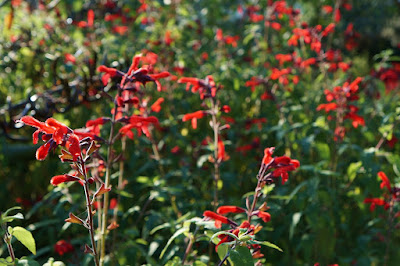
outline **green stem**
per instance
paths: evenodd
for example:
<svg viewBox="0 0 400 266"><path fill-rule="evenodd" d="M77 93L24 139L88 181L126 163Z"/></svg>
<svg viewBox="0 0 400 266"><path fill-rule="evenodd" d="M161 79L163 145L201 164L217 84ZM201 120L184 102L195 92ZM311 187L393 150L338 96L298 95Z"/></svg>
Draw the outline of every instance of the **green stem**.
<svg viewBox="0 0 400 266"><path fill-rule="evenodd" d="M107 232L107 219L109 203L109 194L108 192L104 194L103 201L103 208L101 228L100 237L100 265L103 266L105 261L105 243ZM112 119L110 132L108 144L107 157L107 161L105 179L104 184L105 182L105 187L109 187L110 185L110 174L112 163L112 148L114 132L114 127L116 114L117 112L117 108L116 103L114 107L114 112L112 116Z"/></svg>
<svg viewBox="0 0 400 266"><path fill-rule="evenodd" d="M212 113L211 111L212 119L212 123L214 135L214 199L213 203L214 211L217 209L218 205L218 183L220 179L220 173L218 157L218 144L219 128L219 124L216 117L217 109L216 102L215 104L214 99L212 99Z"/></svg>
<svg viewBox="0 0 400 266"><path fill-rule="evenodd" d="M97 252L96 245L94 238L94 232L93 219L92 206L89 189L87 181L88 181L87 172L82 156L81 157L81 166L85 181L84 186L83 185L85 195L86 203L88 215L88 222L89 228L88 228L91 240L91 242L93 254L95 261L96 266L100 265L99 264L99 260Z"/></svg>

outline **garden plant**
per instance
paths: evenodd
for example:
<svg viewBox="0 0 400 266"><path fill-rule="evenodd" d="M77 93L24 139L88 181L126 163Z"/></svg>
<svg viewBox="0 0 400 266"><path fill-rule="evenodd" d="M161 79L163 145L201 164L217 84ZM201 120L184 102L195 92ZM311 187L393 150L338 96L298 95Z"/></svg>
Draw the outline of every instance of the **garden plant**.
<svg viewBox="0 0 400 266"><path fill-rule="evenodd" d="M316 265L399 265L400 259L400 62L400 7L397 1L359 0L236 0L232 1L214 0L144 0L130 1L102 0L80 1L56 0L5 0L0 3L0 144L1 178L3 185L0 189L0 265Z"/></svg>

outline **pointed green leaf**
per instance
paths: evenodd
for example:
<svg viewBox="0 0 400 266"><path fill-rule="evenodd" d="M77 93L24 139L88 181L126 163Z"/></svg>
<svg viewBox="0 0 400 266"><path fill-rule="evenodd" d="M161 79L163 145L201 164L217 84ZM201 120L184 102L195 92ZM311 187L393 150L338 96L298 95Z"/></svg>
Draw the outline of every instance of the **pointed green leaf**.
<svg viewBox="0 0 400 266"><path fill-rule="evenodd" d="M12 228L12 235L18 239L26 248L34 254L36 254L36 248L35 241L30 231L29 231L22 227L17 226L17 227Z"/></svg>
<svg viewBox="0 0 400 266"><path fill-rule="evenodd" d="M13 207L5 211L2 215L3 217L4 215L4 217L8 215L9 212L14 210L18 210L22 209L22 208L18 206L14 206L16 207Z"/></svg>
<svg viewBox="0 0 400 266"><path fill-rule="evenodd" d="M235 250L231 250L230 254L230 258L234 265L235 266L254 266L254 260L250 251L246 246L237 246Z"/></svg>
<svg viewBox="0 0 400 266"><path fill-rule="evenodd" d="M274 244L268 241L251 241L252 244L257 244L267 246L271 248L275 249L281 252L283 252L283 250L281 248Z"/></svg>
<svg viewBox="0 0 400 266"><path fill-rule="evenodd" d="M184 227L180 229L174 233L168 241L161 253L159 258L161 259L164 255L164 254L169 246L173 241L176 238L180 235L184 233L189 232L189 228L188 227Z"/></svg>

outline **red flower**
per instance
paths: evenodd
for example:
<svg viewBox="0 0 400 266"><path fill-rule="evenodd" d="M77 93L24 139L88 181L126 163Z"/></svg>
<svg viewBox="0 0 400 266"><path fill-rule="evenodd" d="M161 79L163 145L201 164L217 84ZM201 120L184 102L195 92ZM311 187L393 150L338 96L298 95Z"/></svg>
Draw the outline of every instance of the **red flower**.
<svg viewBox="0 0 400 266"><path fill-rule="evenodd" d="M259 217L265 222L269 222L271 219L271 215L269 213L262 211L257 211L252 214L255 215Z"/></svg>
<svg viewBox="0 0 400 266"><path fill-rule="evenodd" d="M326 36L331 33L334 32L335 26L335 25L336 24L332 23L330 24L326 27L322 33L322 36Z"/></svg>
<svg viewBox="0 0 400 266"><path fill-rule="evenodd" d="M332 13L333 11L333 7L328 5L326 5L322 7L323 11L328 14Z"/></svg>
<svg viewBox="0 0 400 266"><path fill-rule="evenodd" d="M76 58L71 54L67 53L66 55L65 53L65 63L71 62L73 64L77 63L76 62Z"/></svg>
<svg viewBox="0 0 400 266"><path fill-rule="evenodd" d="M89 11L88 9L87 18L88 21L87 24L88 27L92 27L94 23L94 12L91 8Z"/></svg>
<svg viewBox="0 0 400 266"><path fill-rule="evenodd" d="M128 31L128 27L126 26L113 26L112 29L113 32L118 34L121 35L126 35L124 34Z"/></svg>
<svg viewBox="0 0 400 266"><path fill-rule="evenodd" d="M61 241L56 242L55 246L54 244L54 249L56 253L57 253L61 256L67 253L74 251L74 247L68 242L64 240L59 240Z"/></svg>
<svg viewBox="0 0 400 266"><path fill-rule="evenodd" d="M251 87L251 91L254 92L256 86L263 84L263 80L261 80L255 77L252 77L251 80L247 81L246 80L245 86L247 87Z"/></svg>
<svg viewBox="0 0 400 266"><path fill-rule="evenodd" d="M265 148L264 151L264 156L262 162L262 164L268 165L272 160L272 155L275 149L275 147L271 147L269 148Z"/></svg>
<svg viewBox="0 0 400 266"><path fill-rule="evenodd" d="M242 213L246 212L246 210L242 208L235 206L222 206L218 208L217 211L218 214L235 213Z"/></svg>
<svg viewBox="0 0 400 266"><path fill-rule="evenodd" d="M83 184L81 179L78 177L74 175L65 174L63 175L59 175L52 177L50 182L53 186L57 186L62 183L71 182L75 182L77 181Z"/></svg>
<svg viewBox="0 0 400 266"><path fill-rule="evenodd" d="M203 214L203 216L210 219L215 220L215 227L217 228L221 228L221 224L223 223L225 224L236 225L236 223L224 216L218 214L211 211L205 211Z"/></svg>
<svg viewBox="0 0 400 266"><path fill-rule="evenodd" d="M391 185L389 180L384 172L380 171L379 173L378 171L378 176L382 181L380 185L380 187L382 190L385 186L389 191L390 193L391 189Z"/></svg>
<svg viewBox="0 0 400 266"><path fill-rule="evenodd" d="M191 120L193 130L197 128L197 119L203 118L206 113L205 111L200 111L202 110L194 112L193 113L185 114L182 119L183 122L190 120Z"/></svg>
<svg viewBox="0 0 400 266"><path fill-rule="evenodd" d="M292 171L299 167L300 165L299 161L298 160L294 160L286 156L277 157L273 158L272 155L274 151L275 147L270 147L272 148L266 148L264 151L264 156L262 162L261 170L265 170L275 168L275 170L271 173L271 177L278 178L276 177L281 177L282 179L282 184L284 184L288 179L288 171Z"/></svg>
<svg viewBox="0 0 400 266"><path fill-rule="evenodd" d="M217 158L220 162L221 161L225 161L229 159L229 157L230 156L226 155L225 150L225 146L222 140L220 138L218 139L217 148L218 151Z"/></svg>
<svg viewBox="0 0 400 266"><path fill-rule="evenodd" d="M150 138L151 137L150 132L148 128L150 124L158 124L158 120L156 117L152 116L148 117L144 117L133 115L134 116L122 118L118 121L125 123L127 123L127 125L123 126L119 131L121 135L126 136L131 139L133 139L134 135L133 134L132 129L136 128L139 135L140 136L142 132L148 137Z"/></svg>
<svg viewBox="0 0 400 266"><path fill-rule="evenodd" d="M43 133L42 140L47 142L36 151L36 156L37 160L44 160L47 156L49 151L55 149L59 145L66 147L73 157L73 161L76 161L80 155L81 152L79 142L79 138L74 134L72 129L52 118L47 119L45 123L41 122L30 116L24 116L18 121L31 126L37 128L33 135L33 142L35 145L38 141L38 137L40 133Z"/></svg>
<svg viewBox="0 0 400 266"><path fill-rule="evenodd" d="M389 208L389 203L385 202L385 200L378 198L366 198L364 201L365 204L370 203L370 209L371 213L375 209L376 205L383 206L384 206L385 210Z"/></svg>
<svg viewBox="0 0 400 266"><path fill-rule="evenodd" d="M153 112L157 112L157 113L161 111L161 105L164 101L164 98L160 97L162 98L157 99L150 108Z"/></svg>

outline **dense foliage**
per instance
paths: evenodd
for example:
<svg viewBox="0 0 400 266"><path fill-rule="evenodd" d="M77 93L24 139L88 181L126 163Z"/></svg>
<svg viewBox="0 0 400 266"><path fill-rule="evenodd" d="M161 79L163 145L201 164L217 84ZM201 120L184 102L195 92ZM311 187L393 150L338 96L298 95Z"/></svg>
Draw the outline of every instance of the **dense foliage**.
<svg viewBox="0 0 400 266"><path fill-rule="evenodd" d="M400 131L400 62L399 7L396 1L343 0L303 1L204 0L200 1L165 0L114 1L110 0L76 1L12 1L1 2L0 68L1 178L4 184L0 189L1 233L4 243L0 251L1 263L9 263L13 260L34 265L61 261L67 265L219 265L396 265L400 258L400 205Z"/></svg>

